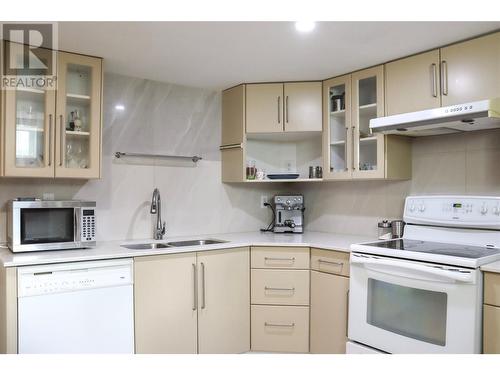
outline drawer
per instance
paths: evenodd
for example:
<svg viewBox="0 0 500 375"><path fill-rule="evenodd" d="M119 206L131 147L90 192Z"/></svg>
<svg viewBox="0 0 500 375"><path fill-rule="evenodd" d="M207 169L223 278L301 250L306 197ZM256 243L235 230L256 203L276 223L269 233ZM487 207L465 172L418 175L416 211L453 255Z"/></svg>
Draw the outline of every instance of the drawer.
<svg viewBox="0 0 500 375"><path fill-rule="evenodd" d="M494 273L484 272L484 303L491 305L500 306L500 274Z"/></svg>
<svg viewBox="0 0 500 375"><path fill-rule="evenodd" d="M311 268L312 270L345 276L349 276L349 259L350 253L337 251L325 250L313 248L311 251Z"/></svg>
<svg viewBox="0 0 500 375"><path fill-rule="evenodd" d="M498 307L488 305L484 305L483 315L483 352L486 354L500 354L500 308Z"/></svg>
<svg viewBox="0 0 500 375"><path fill-rule="evenodd" d="M307 353L309 350L309 307L301 307L270 306L251 306L251 351L258 351L287 352Z"/></svg>
<svg viewBox="0 0 500 375"><path fill-rule="evenodd" d="M258 304L281 305L300 305L309 306L309 301L310 270L277 270L253 269L251 272L251 304Z"/></svg>
<svg viewBox="0 0 500 375"><path fill-rule="evenodd" d="M267 268L290 269L309 269L309 247L251 247L251 268Z"/></svg>

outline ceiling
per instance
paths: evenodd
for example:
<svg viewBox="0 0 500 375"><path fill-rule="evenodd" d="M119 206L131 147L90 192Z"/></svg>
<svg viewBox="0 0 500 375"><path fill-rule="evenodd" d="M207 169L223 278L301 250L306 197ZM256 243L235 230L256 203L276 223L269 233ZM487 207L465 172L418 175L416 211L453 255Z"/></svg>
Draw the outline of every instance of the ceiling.
<svg viewBox="0 0 500 375"><path fill-rule="evenodd" d="M306 80L323 79L377 64L491 31L500 28L500 22L319 22L313 32L306 34L296 33L293 22L60 22L59 27L59 49L99 56L105 58L105 71L190 86L214 89L226 88L244 82Z"/></svg>

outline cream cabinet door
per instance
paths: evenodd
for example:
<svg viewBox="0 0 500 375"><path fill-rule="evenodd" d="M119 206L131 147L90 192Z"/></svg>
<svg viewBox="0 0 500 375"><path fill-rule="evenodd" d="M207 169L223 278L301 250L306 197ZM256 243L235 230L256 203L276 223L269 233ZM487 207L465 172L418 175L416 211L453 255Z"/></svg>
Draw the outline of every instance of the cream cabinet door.
<svg viewBox="0 0 500 375"><path fill-rule="evenodd" d="M55 102L56 90L51 89L24 88L20 87L13 90L3 90L4 101L3 116L4 126L3 149L4 175L10 177L54 177L54 127L56 106ZM23 59L23 46L16 43L5 42L10 51L12 59ZM49 60L54 51L43 49L39 49L39 57L43 61Z"/></svg>
<svg viewBox="0 0 500 375"><path fill-rule="evenodd" d="M347 339L347 325L349 278L315 271L311 271L311 298L310 349L311 353L345 353L345 347Z"/></svg>
<svg viewBox="0 0 500 375"><path fill-rule="evenodd" d="M387 116L439 107L441 103L439 88L439 49L431 51L395 61L385 64L385 94L386 114Z"/></svg>
<svg viewBox="0 0 500 375"><path fill-rule="evenodd" d="M177 254L140 257L134 259L134 292L135 314L135 343L136 353L144 354L153 353L180 353L193 354L197 353L197 333L196 278L196 254L191 252L186 254Z"/></svg>
<svg viewBox="0 0 500 375"><path fill-rule="evenodd" d="M321 82L294 82L284 84L284 130L287 132L300 132L313 131L322 132L322 86Z"/></svg>
<svg viewBox="0 0 500 375"><path fill-rule="evenodd" d="M500 307L488 305L484 304L483 307L483 353L488 354L500 354Z"/></svg>
<svg viewBox="0 0 500 375"><path fill-rule="evenodd" d="M244 138L245 124L245 85L241 85L222 91L222 123L221 146L227 146L241 144Z"/></svg>
<svg viewBox="0 0 500 375"><path fill-rule="evenodd" d="M493 98L500 97L500 33L497 33L449 46L441 49L442 91L442 105L446 106Z"/></svg>
<svg viewBox="0 0 500 375"><path fill-rule="evenodd" d="M198 333L198 350L199 354L218 353L241 353L250 351L250 253L248 248L237 248L237 249L209 251L198 253Z"/></svg>
<svg viewBox="0 0 500 375"><path fill-rule="evenodd" d="M283 94L283 83L264 83L260 84L246 84L246 133L272 133L283 132L284 128L283 107L284 109Z"/></svg>
<svg viewBox="0 0 500 375"><path fill-rule="evenodd" d="M62 52L58 52L58 85L56 107L56 153L55 157L56 161L55 176L69 178L100 178L101 151L101 120L102 98L102 59L93 57Z"/></svg>

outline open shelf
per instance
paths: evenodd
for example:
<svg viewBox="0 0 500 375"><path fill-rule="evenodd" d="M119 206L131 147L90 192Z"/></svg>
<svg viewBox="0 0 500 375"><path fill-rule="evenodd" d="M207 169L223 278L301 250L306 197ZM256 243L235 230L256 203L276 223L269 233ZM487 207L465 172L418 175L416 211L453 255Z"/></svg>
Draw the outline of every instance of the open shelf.
<svg viewBox="0 0 500 375"><path fill-rule="evenodd" d="M23 92L32 93L41 94L45 94L45 91L43 90L31 88L23 88L19 87L15 89L18 90L16 91Z"/></svg>
<svg viewBox="0 0 500 375"><path fill-rule="evenodd" d="M345 140L341 140L343 141L334 141L329 144L332 146L345 145Z"/></svg>
<svg viewBox="0 0 500 375"><path fill-rule="evenodd" d="M87 95L73 94L69 93L65 96L67 96L67 98L77 99L84 100L90 100L91 98L91 97Z"/></svg>
<svg viewBox="0 0 500 375"><path fill-rule="evenodd" d="M341 117L345 116L345 114L346 110L344 108L343 110L335 111L330 112L331 117L332 116L336 116Z"/></svg>
<svg viewBox="0 0 500 375"><path fill-rule="evenodd" d="M317 178L307 178L287 179L266 179L268 178L261 180L245 180L245 182L252 183L266 183L272 182L270 183L275 183L282 182L280 183L287 182L318 182L323 181L323 179Z"/></svg>
<svg viewBox="0 0 500 375"><path fill-rule="evenodd" d="M369 136L371 137L360 138L360 142L366 142L377 141L377 136Z"/></svg>
<svg viewBox="0 0 500 375"><path fill-rule="evenodd" d="M81 131L74 131L66 130L66 135L71 136L89 136L90 134L89 132Z"/></svg>
<svg viewBox="0 0 500 375"><path fill-rule="evenodd" d="M23 131L40 132L44 132L44 128L40 128L35 126L26 125L22 124L17 124L16 127L16 131Z"/></svg>

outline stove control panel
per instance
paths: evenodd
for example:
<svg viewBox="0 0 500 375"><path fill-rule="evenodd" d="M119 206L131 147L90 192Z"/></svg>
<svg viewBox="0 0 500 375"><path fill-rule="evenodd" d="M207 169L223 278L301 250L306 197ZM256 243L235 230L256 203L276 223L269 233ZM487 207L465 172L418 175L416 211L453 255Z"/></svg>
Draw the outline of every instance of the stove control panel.
<svg viewBox="0 0 500 375"><path fill-rule="evenodd" d="M410 196L406 198L404 213L404 220L408 223L435 225L463 226L490 229L500 229L500 197L486 196L451 196Z"/></svg>

